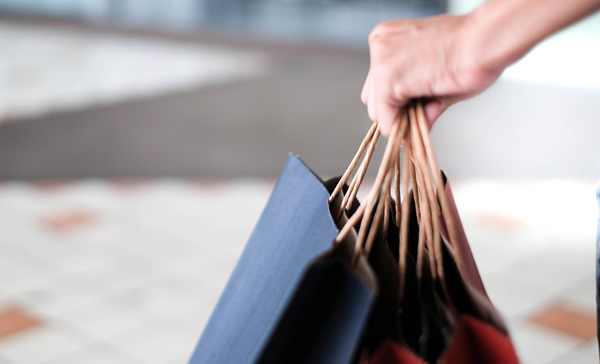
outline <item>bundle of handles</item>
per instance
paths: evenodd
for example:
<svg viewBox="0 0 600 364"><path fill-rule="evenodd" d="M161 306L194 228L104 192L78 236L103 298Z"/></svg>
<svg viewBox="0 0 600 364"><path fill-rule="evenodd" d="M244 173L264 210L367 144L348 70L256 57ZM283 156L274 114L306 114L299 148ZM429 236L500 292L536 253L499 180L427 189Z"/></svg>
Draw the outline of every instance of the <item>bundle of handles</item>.
<svg viewBox="0 0 600 364"><path fill-rule="evenodd" d="M422 104L417 101L413 101L401 109L393 125L375 181L365 200L344 225L335 241L340 243L360 221L360 226L356 243L353 264L357 261L361 254L368 255L379 232L387 232L392 198L392 184L394 188L396 224L399 229L399 258L400 294L402 298L405 277L410 210L409 185L412 186L417 218L419 226L417 262L417 277L422 278L424 255L428 254L432 277L443 280L442 242L440 214L440 209L446 226L449 240L459 272L463 272L462 264L456 232L446 197L444 183L434 155L429 135L429 128ZM363 180L380 133L377 124L373 124L360 146L358 151L330 197L330 204L341 191L366 150L366 154L350 184L342 202L340 214L349 210ZM433 190L435 185L438 193Z"/></svg>

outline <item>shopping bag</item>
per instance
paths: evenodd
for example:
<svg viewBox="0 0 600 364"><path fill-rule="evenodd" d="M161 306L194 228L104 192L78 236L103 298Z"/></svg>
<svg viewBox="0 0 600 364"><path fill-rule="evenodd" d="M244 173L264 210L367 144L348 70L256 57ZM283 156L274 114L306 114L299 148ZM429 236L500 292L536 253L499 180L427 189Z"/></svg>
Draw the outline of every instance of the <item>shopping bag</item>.
<svg viewBox="0 0 600 364"><path fill-rule="evenodd" d="M341 239L333 241L331 249L313 261L307 269L263 350L256 364L276 364L281 363L304 364L348 364L355 362L363 346L371 344L381 336L394 335L394 325L388 325L393 320L397 297L393 292L398 290L396 279L397 265L391 252L385 243L384 236L377 223L365 228L374 241L370 254L360 256L356 251L357 237L354 230ZM337 187L330 198L332 216L339 216L340 227L347 224L347 216L352 216L361 207L351 190L345 197L343 192L336 194ZM358 173L351 185L356 190L365 171L379 133L369 143L369 150L360 169L363 173ZM344 184L353 163L338 183ZM362 228L349 223L355 229ZM364 144L356 155L361 154ZM374 271L371 262L376 262Z"/></svg>
<svg viewBox="0 0 600 364"><path fill-rule="evenodd" d="M377 289L377 279L364 258L360 258L356 264L352 263L354 244L347 239L317 258L308 268L288 305L271 336L256 364L350 364L357 353L359 343L376 297Z"/></svg>
<svg viewBox="0 0 600 364"><path fill-rule="evenodd" d="M395 258L388 242L396 240L398 235L396 227L391 220L386 228L379 227L376 229L377 233L367 257L369 265L373 271L377 280L379 287L379 292L367 325L365 329L364 338L361 344L363 351L370 352L374 350L386 339L399 339L398 323L396 318L399 301L398 293L399 287L398 263Z"/></svg>
<svg viewBox="0 0 600 364"><path fill-rule="evenodd" d="M450 296L455 309L456 321L447 339L447 345L443 348L431 348L436 363L461 363L472 364L479 363L502 364L515 364L519 362L516 353L500 315L489 300L482 283L478 286L474 286L469 282L481 282L476 266L463 231L457 234L463 236L460 251L464 266L472 267L463 275L468 278L463 280L453 260L446 238L447 232L441 233L445 241L444 258L446 287L445 289ZM386 340L374 354L368 364L394 364L398 363L417 364L423 364L429 362L424 360L430 353L418 353L418 339L424 340L423 331L435 331L432 327L425 329L420 326L424 324L418 320L409 320L421 317L415 314L416 309L404 309L405 313L409 317L403 321L408 327L404 329L411 331L413 341L411 345L404 344L400 345L392 340ZM454 203L449 184L446 184L446 195L454 217L455 225L462 229ZM418 312L423 312L424 305L432 304L419 301ZM414 300L417 290L413 289L412 297L406 297L405 300ZM441 351L439 355L434 354Z"/></svg>
<svg viewBox="0 0 600 364"><path fill-rule="evenodd" d="M413 190L418 187L418 191L407 196L415 200L413 205L420 214L420 220L416 227L419 231L419 249L417 253L421 268L419 272L419 293L421 300L420 312L430 312L433 319L411 321L401 318L410 311L400 307L401 332L415 331L420 334L418 346L403 339L398 342L386 340L366 363L372 364L421 363L433 362L441 364L450 363L474 364L478 363L515 364L519 361L502 318L487 296L466 238L446 176L437 167L428 136L423 110L419 104L413 104L408 108L407 121L409 131L406 135L408 148L405 152L412 164ZM443 346L430 347L426 345L432 327L441 329ZM436 196L430 184L429 167L439 190ZM402 224L402 228L408 225L409 215L403 215L407 222ZM426 244L422 244L425 235L429 235ZM430 278L426 273L428 268L432 268ZM414 295L415 291L403 293ZM414 224L410 224L411 229L415 228ZM410 302L415 297L408 297Z"/></svg>
<svg viewBox="0 0 600 364"><path fill-rule="evenodd" d="M289 300L308 262L329 249L333 240L338 234L338 229L330 213L328 199L330 195L323 183L297 156L290 155L256 226L209 320L190 360L189 364L235 364L254 363L260 353L284 308Z"/></svg>
<svg viewBox="0 0 600 364"><path fill-rule="evenodd" d="M397 301L397 295L383 293L397 292L397 265L393 260L393 256L380 235L368 258L360 257L357 264L353 266L352 261L355 243L346 239L315 260L308 269L276 328L257 363L262 364L290 363L297 364L347 364L355 362L362 349L378 346L384 339L397 338L397 325L393 323L395 314L394 305ZM386 280L381 280L382 274L387 274Z"/></svg>
<svg viewBox="0 0 600 364"><path fill-rule="evenodd" d="M444 172L441 171L445 197L447 201L448 212L452 217L456 233L456 239L459 249L453 249L449 239L449 233L444 220L440 213L441 232L445 257L447 257L444 264L446 291L459 312L473 317L494 327L503 334L508 335L507 327L501 315L494 307L486 292L462 225L454 199L450 185ZM463 267L462 275L456 263L457 255L460 255L460 260Z"/></svg>
<svg viewBox="0 0 600 364"><path fill-rule="evenodd" d="M464 315L459 321L451 343L443 354L435 363L442 364L453 364L457 363L472 364L478 363L493 364L508 364L519 363L513 346L509 339L494 327L472 317ZM391 340L386 340L378 349L373 356L367 363L372 364L424 364L428 363L411 350Z"/></svg>
<svg viewBox="0 0 600 364"><path fill-rule="evenodd" d="M408 192L406 199L411 205L408 210L408 233L406 239L408 243L405 255L405 264L403 284L403 296L401 308L397 304L393 322L399 325L397 339L392 341L393 336L386 337L387 341L395 342L401 342L407 347L426 358L439 356L445 347L446 333L441 321L444 321L436 311L439 311L439 303L436 304L436 295L429 289L433 283L429 270L429 262L426 255L424 260L423 277L417 278L417 265L419 226L415 210L415 205L412 192ZM398 275L398 271L390 274ZM399 244L395 244L398 250ZM402 314L398 314L399 308Z"/></svg>

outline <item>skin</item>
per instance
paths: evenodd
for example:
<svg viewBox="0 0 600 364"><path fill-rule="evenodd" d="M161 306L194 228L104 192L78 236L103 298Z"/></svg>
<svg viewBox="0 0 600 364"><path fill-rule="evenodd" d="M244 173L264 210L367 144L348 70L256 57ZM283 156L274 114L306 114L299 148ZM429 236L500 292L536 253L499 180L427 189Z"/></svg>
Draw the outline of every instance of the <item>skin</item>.
<svg viewBox="0 0 600 364"><path fill-rule="evenodd" d="M417 20L394 20L379 24L369 35L370 67L360 98L367 107L370 119L378 123L382 134L388 136L399 109L411 99L420 98L426 100L425 109L428 120L431 126L445 110L454 103L470 98L482 92L494 83L506 67L519 60L537 44L554 33L600 10L600 0L488 0L472 13L459 16L445 15Z"/></svg>

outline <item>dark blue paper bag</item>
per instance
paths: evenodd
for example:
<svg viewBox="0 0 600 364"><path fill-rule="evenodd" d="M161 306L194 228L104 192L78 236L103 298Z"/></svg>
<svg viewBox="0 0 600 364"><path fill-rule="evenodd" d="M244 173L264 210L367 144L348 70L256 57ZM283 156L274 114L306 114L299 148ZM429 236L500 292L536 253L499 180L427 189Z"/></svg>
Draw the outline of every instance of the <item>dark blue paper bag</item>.
<svg viewBox="0 0 600 364"><path fill-rule="evenodd" d="M292 296L309 262L329 249L339 231L330 214L328 200L329 194L322 181L295 156L290 155L268 202L240 258L192 356L189 364L246 364L255 363L280 317Z"/></svg>

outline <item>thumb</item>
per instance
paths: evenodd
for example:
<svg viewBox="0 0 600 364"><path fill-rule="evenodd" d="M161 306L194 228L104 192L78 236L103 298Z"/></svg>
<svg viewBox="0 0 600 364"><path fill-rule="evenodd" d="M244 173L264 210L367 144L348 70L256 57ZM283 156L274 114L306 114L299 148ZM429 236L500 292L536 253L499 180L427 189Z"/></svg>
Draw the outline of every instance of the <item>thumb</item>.
<svg viewBox="0 0 600 364"><path fill-rule="evenodd" d="M450 105L440 99L434 99L427 102L424 107L425 113L430 129L442 113L445 112Z"/></svg>

